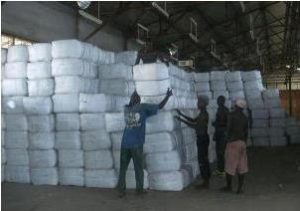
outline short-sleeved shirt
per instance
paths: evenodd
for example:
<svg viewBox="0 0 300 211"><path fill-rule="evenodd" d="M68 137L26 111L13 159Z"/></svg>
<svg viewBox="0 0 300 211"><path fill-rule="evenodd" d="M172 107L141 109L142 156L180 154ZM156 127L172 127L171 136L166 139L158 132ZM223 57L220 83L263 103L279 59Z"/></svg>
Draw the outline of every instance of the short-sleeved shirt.
<svg viewBox="0 0 300 211"><path fill-rule="evenodd" d="M248 133L248 119L246 115L240 110L236 110L232 112L231 112L228 117L228 123L227 127L228 137L228 142L231 142L240 140L247 141Z"/></svg>
<svg viewBox="0 0 300 211"><path fill-rule="evenodd" d="M123 135L121 147L124 148L136 148L145 143L146 118L153 115L157 114L159 107L158 105L152 104L138 104L131 107L125 106L124 114L125 124L126 124L125 129Z"/></svg>

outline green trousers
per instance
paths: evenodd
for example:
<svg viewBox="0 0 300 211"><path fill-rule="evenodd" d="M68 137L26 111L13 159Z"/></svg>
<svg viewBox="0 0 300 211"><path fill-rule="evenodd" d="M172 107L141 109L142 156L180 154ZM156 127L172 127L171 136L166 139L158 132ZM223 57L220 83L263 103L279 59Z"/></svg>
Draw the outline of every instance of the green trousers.
<svg viewBox="0 0 300 211"><path fill-rule="evenodd" d="M143 144L142 146L135 148L130 149L122 148L121 147L120 164L120 171L118 184L118 188L120 192L125 192L126 188L126 172L131 159L132 158L133 160L135 173L136 183L136 191L139 192L143 191L144 179L144 169L143 148Z"/></svg>

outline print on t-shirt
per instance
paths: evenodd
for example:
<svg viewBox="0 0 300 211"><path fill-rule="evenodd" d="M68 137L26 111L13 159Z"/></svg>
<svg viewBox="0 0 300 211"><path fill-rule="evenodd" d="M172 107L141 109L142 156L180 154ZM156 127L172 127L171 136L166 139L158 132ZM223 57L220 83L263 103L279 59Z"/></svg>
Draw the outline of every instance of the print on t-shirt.
<svg viewBox="0 0 300 211"><path fill-rule="evenodd" d="M126 127L129 128L140 127L141 125L141 121L140 114L137 112L127 112L129 113L125 113L125 115Z"/></svg>

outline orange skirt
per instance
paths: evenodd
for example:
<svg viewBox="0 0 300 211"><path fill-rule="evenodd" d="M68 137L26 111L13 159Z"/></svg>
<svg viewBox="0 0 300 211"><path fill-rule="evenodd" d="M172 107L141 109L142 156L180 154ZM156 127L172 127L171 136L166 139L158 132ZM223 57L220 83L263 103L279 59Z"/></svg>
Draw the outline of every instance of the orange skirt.
<svg viewBox="0 0 300 211"><path fill-rule="evenodd" d="M247 154L246 149L247 147L245 142L241 140L237 141L227 143L225 153L225 169L226 173L227 173L234 176L236 173L241 174L247 173L248 171L248 167Z"/></svg>

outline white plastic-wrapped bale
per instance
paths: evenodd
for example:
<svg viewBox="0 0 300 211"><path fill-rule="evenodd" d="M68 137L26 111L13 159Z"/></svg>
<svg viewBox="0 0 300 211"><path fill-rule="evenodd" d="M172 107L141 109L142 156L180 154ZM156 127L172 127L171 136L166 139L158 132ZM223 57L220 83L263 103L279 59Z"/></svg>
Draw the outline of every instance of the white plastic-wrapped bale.
<svg viewBox="0 0 300 211"><path fill-rule="evenodd" d="M230 92L229 95L229 99L233 101L237 100L238 99L245 99L245 96L243 91L238 91L234 92Z"/></svg>
<svg viewBox="0 0 300 211"><path fill-rule="evenodd" d="M113 132L115 133L110 133L110 135L112 146L112 150L116 151L120 151L121 149L121 144L122 140L123 132Z"/></svg>
<svg viewBox="0 0 300 211"><path fill-rule="evenodd" d="M59 176L59 183L62 185L69 185L80 186L84 186L84 172L83 168L59 168L58 174Z"/></svg>
<svg viewBox="0 0 300 211"><path fill-rule="evenodd" d="M208 92L198 92L196 93L200 96L207 96L208 99L212 99L213 97L213 93L210 91L206 91Z"/></svg>
<svg viewBox="0 0 300 211"><path fill-rule="evenodd" d="M165 152L171 151L175 149L177 145L176 142L174 135L170 133L164 132L163 133L147 134L145 138L144 151L144 153L148 153Z"/></svg>
<svg viewBox="0 0 300 211"><path fill-rule="evenodd" d="M270 109L270 117L273 118L284 118L285 116L285 112L283 108L274 108Z"/></svg>
<svg viewBox="0 0 300 211"><path fill-rule="evenodd" d="M99 113L103 112L110 111L114 108L114 104L112 96L107 95L103 94L80 94L79 101L79 111L82 113Z"/></svg>
<svg viewBox="0 0 300 211"><path fill-rule="evenodd" d="M39 79L43 79L52 77L51 72L51 63L49 62L36 62L32 63L28 63L27 68L27 75L28 79L32 80Z"/></svg>
<svg viewBox="0 0 300 211"><path fill-rule="evenodd" d="M241 81L229 81L231 82L227 82L227 85L226 83L228 91L232 92L241 91L244 89L243 84L243 82Z"/></svg>
<svg viewBox="0 0 300 211"><path fill-rule="evenodd" d="M119 52L115 54L115 62L118 63L122 63L133 66L133 64L134 66L138 55L138 52L136 51L122 51L124 52Z"/></svg>
<svg viewBox="0 0 300 211"><path fill-rule="evenodd" d="M194 84L195 90L197 92L205 92L210 91L210 83L208 82L198 82Z"/></svg>
<svg viewBox="0 0 300 211"><path fill-rule="evenodd" d="M14 97L2 97L2 112L9 114L20 114L24 112L23 97L21 96L18 96Z"/></svg>
<svg viewBox="0 0 300 211"><path fill-rule="evenodd" d="M5 181L9 182L26 183L30 183L30 175L29 166L22 166L10 165L6 165L5 170Z"/></svg>
<svg viewBox="0 0 300 211"><path fill-rule="evenodd" d="M110 80L99 80L99 92L101 93L115 95L125 96L129 96L134 92L135 88L134 82L132 81L127 81L123 79L112 79Z"/></svg>
<svg viewBox="0 0 300 211"><path fill-rule="evenodd" d="M24 131L28 130L28 125L26 116L22 114L6 114L4 120L5 118L5 122L6 130L9 131Z"/></svg>
<svg viewBox="0 0 300 211"><path fill-rule="evenodd" d="M252 137L253 143L253 145L256 146L270 146L270 141L269 137L254 137L253 139Z"/></svg>
<svg viewBox="0 0 300 211"><path fill-rule="evenodd" d="M244 82L244 89L249 90L260 90L260 91L264 90L264 88L261 80L258 80L254 81L248 81Z"/></svg>
<svg viewBox="0 0 300 211"><path fill-rule="evenodd" d="M99 64L111 64L115 63L115 53L113 52L107 51L99 49L100 50L101 50L101 53L99 55Z"/></svg>
<svg viewBox="0 0 300 211"><path fill-rule="evenodd" d="M251 100L247 100L248 107L252 110L253 109L264 109L265 107L264 102L261 97L259 98L252 98Z"/></svg>
<svg viewBox="0 0 300 211"><path fill-rule="evenodd" d="M98 130L105 129L105 114L103 113L88 113L86 114L81 114L80 117L81 129L84 130Z"/></svg>
<svg viewBox="0 0 300 211"><path fill-rule="evenodd" d="M117 170L121 169L120 168L120 151L112 151L113 158L114 164L114 168ZM134 170L133 160L131 158L130 164L129 162L128 169L130 170Z"/></svg>
<svg viewBox="0 0 300 211"><path fill-rule="evenodd" d="M16 45L8 48L7 58L7 62L27 62L29 58L28 51L28 49L26 45Z"/></svg>
<svg viewBox="0 0 300 211"><path fill-rule="evenodd" d="M97 93L98 89L98 80L96 79L92 79L84 78L77 76L61 76L59 77L55 77L55 93L58 94L62 94L81 93Z"/></svg>
<svg viewBox="0 0 300 211"><path fill-rule="evenodd" d="M265 107L268 108L280 108L282 107L281 104L280 98L272 98L274 99L270 98L268 98L264 100Z"/></svg>
<svg viewBox="0 0 300 211"><path fill-rule="evenodd" d="M96 170L91 170L87 169L85 172L85 185L88 187L110 188L114 188L117 186L118 178L116 173L114 169Z"/></svg>
<svg viewBox="0 0 300 211"><path fill-rule="evenodd" d="M271 136L270 139L270 145L273 146L286 146L287 144L287 140L285 136Z"/></svg>
<svg viewBox="0 0 300 211"><path fill-rule="evenodd" d="M5 64L7 60L7 49L1 48L1 64Z"/></svg>
<svg viewBox="0 0 300 211"><path fill-rule="evenodd" d="M36 149L45 150L54 148L55 142L55 136L54 132L41 132L37 133L29 133L29 148L32 149Z"/></svg>
<svg viewBox="0 0 300 211"><path fill-rule="evenodd" d="M50 97L24 97L23 100L24 107L26 114L30 114L28 115L34 114L38 115L49 114L53 111L52 101Z"/></svg>
<svg viewBox="0 0 300 211"><path fill-rule="evenodd" d="M146 160L147 168L148 172L153 173L151 172L170 171L176 171L180 169L181 164L181 160L178 152L176 151L172 151L168 152L164 152L147 154L146 156Z"/></svg>
<svg viewBox="0 0 300 211"><path fill-rule="evenodd" d="M169 78L169 72L168 68L165 64L161 63L153 63L149 64L135 65L133 68L133 77L135 81L159 81L164 80Z"/></svg>
<svg viewBox="0 0 300 211"><path fill-rule="evenodd" d="M113 107L114 106L112 110L116 112L119 112L124 111L125 104L126 106L129 102L130 101L130 97L122 96L112 96L113 103Z"/></svg>
<svg viewBox="0 0 300 211"><path fill-rule="evenodd" d="M213 99L217 99L219 96L223 96L226 98L224 99L229 99L229 92L225 90L216 90L218 91L213 91Z"/></svg>
<svg viewBox="0 0 300 211"><path fill-rule="evenodd" d="M119 63L117 64L113 64L99 65L98 70L99 68L99 78L102 79L120 79L129 80L133 80L132 66L127 65L123 63Z"/></svg>
<svg viewBox="0 0 300 211"><path fill-rule="evenodd" d="M79 168L84 166L83 151L79 150L59 150L59 154L58 159L59 157L59 165L60 167L73 168Z"/></svg>
<svg viewBox="0 0 300 211"><path fill-rule="evenodd" d="M114 132L123 131L125 127L124 113L120 112L121 113L105 113L105 121L106 131L109 132Z"/></svg>
<svg viewBox="0 0 300 211"><path fill-rule="evenodd" d="M78 131L60 131L62 132L57 132L56 135L55 148L60 150L64 149L65 150L77 150L81 149L80 132Z"/></svg>
<svg viewBox="0 0 300 211"><path fill-rule="evenodd" d="M54 116L52 115L32 115L28 116L28 128L30 132L49 132L54 130Z"/></svg>
<svg viewBox="0 0 300 211"><path fill-rule="evenodd" d="M51 51L51 44L49 43L37 43L35 44L30 45L32 46L28 46L29 57L29 61L32 62L46 61L50 61L52 60Z"/></svg>
<svg viewBox="0 0 300 211"><path fill-rule="evenodd" d="M269 126L269 124L268 119L253 119L252 126L254 128L265 128Z"/></svg>
<svg viewBox="0 0 300 211"><path fill-rule="evenodd" d="M26 149L6 149L7 166L8 165L29 165L29 158L28 153Z"/></svg>
<svg viewBox="0 0 300 211"><path fill-rule="evenodd" d="M25 62L14 62L12 63L6 63L5 66L5 78L14 79L23 79L27 77L27 63Z"/></svg>
<svg viewBox="0 0 300 211"><path fill-rule="evenodd" d="M159 104L165 97L165 95L161 96L151 96L141 97L141 101L142 103ZM171 110L179 107L178 105L178 101L179 101L177 97L176 96L172 96L168 101L164 107L163 110ZM124 106L125 104L123 105L123 109L124 111ZM126 102L126 103L127 104L129 101ZM125 101L123 102L125 103Z"/></svg>
<svg viewBox="0 0 300 211"><path fill-rule="evenodd" d="M261 72L257 70L253 70L255 71L243 71L241 72L242 80L245 81L252 81L261 80L262 76L261 78Z"/></svg>
<svg viewBox="0 0 300 211"><path fill-rule="evenodd" d="M252 112L252 118L255 119L268 119L269 117L269 113L267 109L254 109L250 112Z"/></svg>
<svg viewBox="0 0 300 211"><path fill-rule="evenodd" d="M72 131L79 130L80 128L80 118L78 113L57 113L56 116L56 124L55 124L57 132L58 131Z"/></svg>
<svg viewBox="0 0 300 211"><path fill-rule="evenodd" d="M69 76L80 76L90 78L96 78L98 74L97 67L96 65L82 60L80 59L57 59L52 61L52 75L56 77Z"/></svg>
<svg viewBox="0 0 300 211"><path fill-rule="evenodd" d="M277 89L266 89L268 90L264 90L262 93L262 95L265 100L267 99L271 99L275 98L279 99L280 98L279 94L279 90Z"/></svg>
<svg viewBox="0 0 300 211"><path fill-rule="evenodd" d="M251 131L251 137L255 138L258 137L269 137L269 132L268 128L252 128Z"/></svg>
<svg viewBox="0 0 300 211"><path fill-rule="evenodd" d="M131 189L135 189L136 187L135 171L133 170L128 170L126 173L126 188ZM145 169L144 171L144 182L143 187L144 189L148 189L149 187L148 173ZM118 171L117 174L119 175Z"/></svg>
<svg viewBox="0 0 300 211"><path fill-rule="evenodd" d="M211 81L210 84L211 90L216 91L221 91L226 90L226 85L225 81Z"/></svg>
<svg viewBox="0 0 300 211"><path fill-rule="evenodd" d="M25 131L6 131L5 134L4 138L5 142L5 148L8 149L15 149L17 148L24 149L28 148L29 143L28 138L28 133Z"/></svg>
<svg viewBox="0 0 300 211"><path fill-rule="evenodd" d="M38 80L29 80L28 83L28 90L29 96L51 96L54 92L54 80L52 79L40 79Z"/></svg>
<svg viewBox="0 0 300 211"><path fill-rule="evenodd" d="M53 58L55 59L60 58L82 58L84 54L85 48L85 44L77 40L59 40L57 41L53 41L52 44L52 49L51 53Z"/></svg>
<svg viewBox="0 0 300 211"><path fill-rule="evenodd" d="M84 165L86 169L109 169L113 168L113 159L112 155L111 150L99 150L95 151L85 151L84 154Z"/></svg>
<svg viewBox="0 0 300 211"><path fill-rule="evenodd" d="M235 71L231 72L227 72L225 76L225 78L226 82L232 83L230 82L240 82L242 80L241 73L240 71Z"/></svg>
<svg viewBox="0 0 300 211"><path fill-rule="evenodd" d="M188 144L187 144L183 146L182 151L182 161L187 162L188 162L196 158L197 156L197 147L195 142L192 143Z"/></svg>
<svg viewBox="0 0 300 211"><path fill-rule="evenodd" d="M284 118L271 118L270 121L270 126L273 127L285 127L286 125L286 119Z"/></svg>
<svg viewBox="0 0 300 211"><path fill-rule="evenodd" d="M2 81L2 95L5 96L25 96L28 94L27 85L27 81L24 79L5 79L3 80Z"/></svg>
<svg viewBox="0 0 300 211"><path fill-rule="evenodd" d="M175 121L174 117L174 113L170 112L160 112L158 114L148 118L146 122L146 132L149 133L154 133L168 131L172 131L178 127L179 127L179 122Z"/></svg>
<svg viewBox="0 0 300 211"><path fill-rule="evenodd" d="M57 185L58 183L58 175L57 168L53 167L49 167L51 168L31 168L30 170L30 174L31 180L34 185Z"/></svg>
<svg viewBox="0 0 300 211"><path fill-rule="evenodd" d="M149 179L149 183L150 189L164 191L179 191L183 190L185 182L184 180L184 176L182 171L169 171L165 172L162 172L150 173L148 177Z"/></svg>
<svg viewBox="0 0 300 211"><path fill-rule="evenodd" d="M54 105L54 112L59 113L67 113L72 112L70 113L79 112L79 95L77 94L63 94L61 95L54 95L52 98Z"/></svg>
<svg viewBox="0 0 300 211"><path fill-rule="evenodd" d="M137 92L142 96L152 96L165 95L167 91L168 88L170 88L170 80L163 80L161 81L136 81L135 83Z"/></svg>
<svg viewBox="0 0 300 211"><path fill-rule="evenodd" d="M209 82L210 80L210 75L207 71L206 73L194 73L194 78L195 82Z"/></svg>
<svg viewBox="0 0 300 211"><path fill-rule="evenodd" d="M29 150L29 159L30 167L35 168L50 167L54 167L56 164L57 159L56 158L56 152L53 150Z"/></svg>
<svg viewBox="0 0 300 211"><path fill-rule="evenodd" d="M258 98L262 98L261 94L261 90L257 89L246 89L244 90L245 92L245 96L246 94L247 101L251 101L254 97L256 99Z"/></svg>
<svg viewBox="0 0 300 211"><path fill-rule="evenodd" d="M109 134L104 130L95 130L93 131L82 131L81 134L82 148L87 151L89 150L93 150L110 149L112 145Z"/></svg>
<svg viewBox="0 0 300 211"><path fill-rule="evenodd" d="M270 127L269 130L269 135L271 138L274 137L280 137L284 136L285 131L284 128L285 127Z"/></svg>
<svg viewBox="0 0 300 211"><path fill-rule="evenodd" d="M210 80L213 81L224 81L225 77L228 72L229 71L211 71L210 74Z"/></svg>

